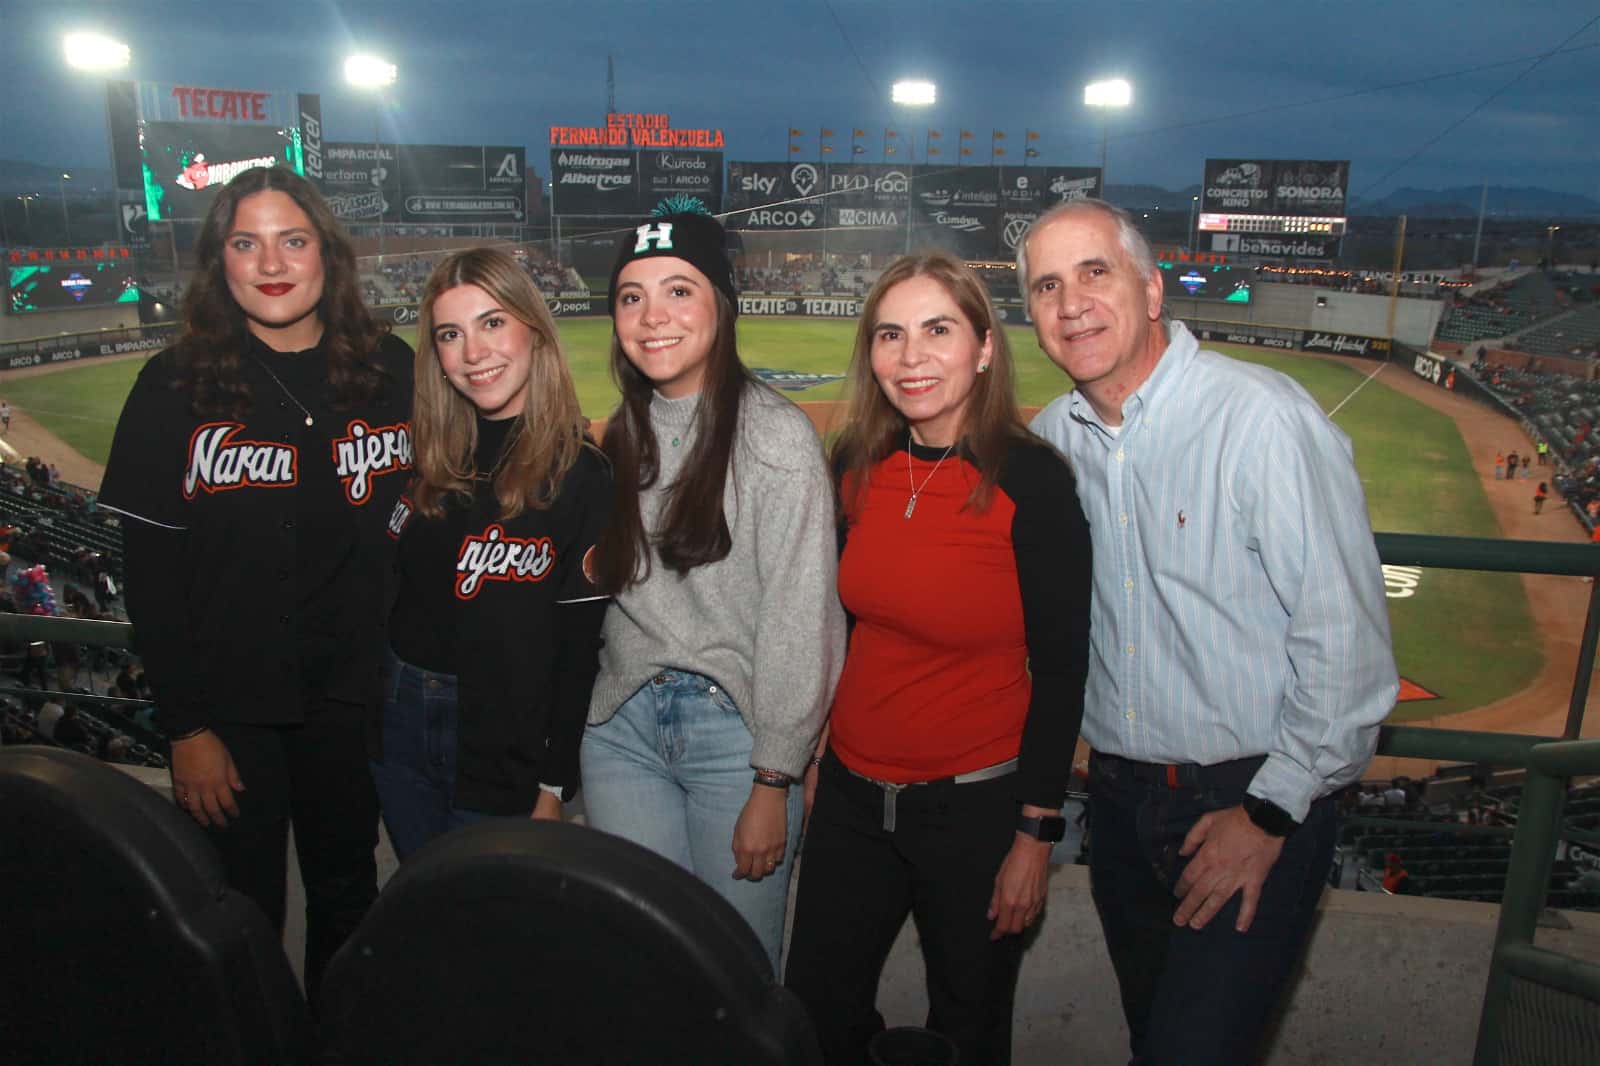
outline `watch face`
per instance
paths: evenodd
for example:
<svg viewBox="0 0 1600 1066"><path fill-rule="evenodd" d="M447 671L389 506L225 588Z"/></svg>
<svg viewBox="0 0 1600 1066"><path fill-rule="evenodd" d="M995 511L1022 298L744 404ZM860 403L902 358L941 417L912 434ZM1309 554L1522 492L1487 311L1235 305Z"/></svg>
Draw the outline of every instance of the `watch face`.
<svg viewBox="0 0 1600 1066"><path fill-rule="evenodd" d="M1066 823L1065 817L1053 816L1024 817L1019 827L1021 831L1030 835L1043 842L1055 843L1060 841L1065 837Z"/></svg>

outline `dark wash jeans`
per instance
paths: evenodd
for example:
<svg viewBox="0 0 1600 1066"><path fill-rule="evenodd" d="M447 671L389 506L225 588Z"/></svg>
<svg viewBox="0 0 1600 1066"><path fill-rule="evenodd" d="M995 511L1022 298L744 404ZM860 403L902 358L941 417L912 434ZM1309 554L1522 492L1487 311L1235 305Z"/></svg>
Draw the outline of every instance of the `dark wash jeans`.
<svg viewBox="0 0 1600 1066"><path fill-rule="evenodd" d="M1201 931L1174 926L1175 886L1189 859L1178 855L1186 834L1204 813L1237 805L1263 760L1258 756L1209 767L1177 766L1175 788L1165 768L1096 753L1091 760L1089 789L1092 815L1091 886L1118 981L1136 1066L1238 1066L1256 1061L1260 1041L1309 933L1331 861L1338 812L1331 796L1314 801L1303 824L1289 836L1263 886L1252 928L1241 934L1235 930L1242 895L1236 894Z"/></svg>
<svg viewBox="0 0 1600 1066"><path fill-rule="evenodd" d="M371 772L381 803L383 820L397 857L403 862L433 839L458 828L497 817L490 814L457 807L454 803L457 776L458 688L456 676L429 671L408 664L386 649L383 671L383 762L371 762Z"/></svg>
<svg viewBox="0 0 1600 1066"><path fill-rule="evenodd" d="M885 1024L875 1005L882 968L908 913L915 921L926 965L929 1005L927 1027L947 1036L959 1049L961 1066L1003 1066L1010 1062L1013 1004L1023 947L1021 934L989 940L993 923L986 915L997 873L1014 840L1018 814L1014 774L974 783L938 783L907 787L896 794L895 829L884 830L884 792L876 785L850 773L830 748L824 759L802 854L785 982L811 1013L828 1066L856 1066L867 1063L867 1043Z"/></svg>

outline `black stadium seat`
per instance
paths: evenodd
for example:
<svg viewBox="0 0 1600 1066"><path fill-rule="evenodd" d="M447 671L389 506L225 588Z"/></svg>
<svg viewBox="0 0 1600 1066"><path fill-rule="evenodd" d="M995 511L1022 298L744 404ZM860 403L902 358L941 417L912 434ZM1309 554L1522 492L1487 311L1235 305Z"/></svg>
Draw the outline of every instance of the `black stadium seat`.
<svg viewBox="0 0 1600 1066"><path fill-rule="evenodd" d="M807 1066L821 1061L810 1023L793 997L777 983L755 934L726 902L680 867L628 841L580 826L553 822L504 821L477 825L440 838L416 854L390 882L357 932L332 961L322 983L322 1016L330 1043L330 1061L342 1063L449 1063L530 1062L595 1066L692 1064L696 1066Z"/></svg>
<svg viewBox="0 0 1600 1066"><path fill-rule="evenodd" d="M0 984L0 1055L7 1061L38 1063L274 1063L300 1061L308 1046L308 1013L278 938L256 905L226 887L214 848L194 822L149 788L90 757L57 749L29 746L0 749Z"/></svg>

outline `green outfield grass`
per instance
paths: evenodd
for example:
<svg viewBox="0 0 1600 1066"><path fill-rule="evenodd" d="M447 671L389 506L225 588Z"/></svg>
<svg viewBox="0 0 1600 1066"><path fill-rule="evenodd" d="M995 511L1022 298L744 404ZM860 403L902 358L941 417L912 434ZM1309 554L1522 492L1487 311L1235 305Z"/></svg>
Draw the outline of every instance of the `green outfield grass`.
<svg viewBox="0 0 1600 1066"><path fill-rule="evenodd" d="M1543 664L1521 583L1515 575L1424 570L1412 597L1389 600L1396 653L1402 674L1443 698L1400 704L1393 717L1402 720L1450 714L1493 701L1527 686ZM1452 420L1381 385L1384 376L1405 371L1392 366L1341 406L1334 420L1352 438L1375 530L1495 537L1501 533ZM6 382L0 392L92 460L104 463L117 414L142 361L89 365L50 375ZM750 318L739 322L741 352L749 366L800 372L843 373L853 340L852 321ZM584 412L592 417L605 417L617 401L608 366L609 319L566 319L558 323ZM1281 353L1217 346L1234 356L1278 369L1299 381L1326 411L1334 408L1360 386L1364 375L1342 365ZM1043 406L1069 384L1041 353L1030 328L1010 328L1021 402ZM837 400L839 382L790 395L799 400ZM416 331L401 329L400 335L414 344Z"/></svg>

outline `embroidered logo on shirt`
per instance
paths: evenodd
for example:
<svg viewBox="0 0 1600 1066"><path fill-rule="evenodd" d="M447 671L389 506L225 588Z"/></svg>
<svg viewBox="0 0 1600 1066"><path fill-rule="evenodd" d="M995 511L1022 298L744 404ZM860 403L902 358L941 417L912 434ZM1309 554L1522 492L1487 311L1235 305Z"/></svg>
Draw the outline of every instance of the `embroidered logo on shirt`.
<svg viewBox="0 0 1600 1066"><path fill-rule="evenodd" d="M513 581L536 582L542 580L553 566L556 557L551 539L547 537L524 538L506 537L499 523L487 527L482 535L470 535L464 538L458 555L456 594L462 600L474 598L486 581Z"/></svg>
<svg viewBox="0 0 1600 1066"><path fill-rule="evenodd" d="M386 530L388 536L392 539L398 540L413 514L415 507L414 503L408 496L403 495L398 498L387 523Z"/></svg>
<svg viewBox="0 0 1600 1066"><path fill-rule="evenodd" d="M297 449L293 445L235 439L235 435L244 429L244 425L236 422L215 422L202 425L195 430L190 442L183 485L183 498L193 500L200 489L212 493L248 487L293 487L297 482Z"/></svg>
<svg viewBox="0 0 1600 1066"><path fill-rule="evenodd" d="M401 470L409 470L413 464L413 451L408 424L402 422L390 426L370 427L364 420L356 419L348 423L347 434L332 441L336 471L350 503L357 505L365 504L371 496L371 481L375 477Z"/></svg>

